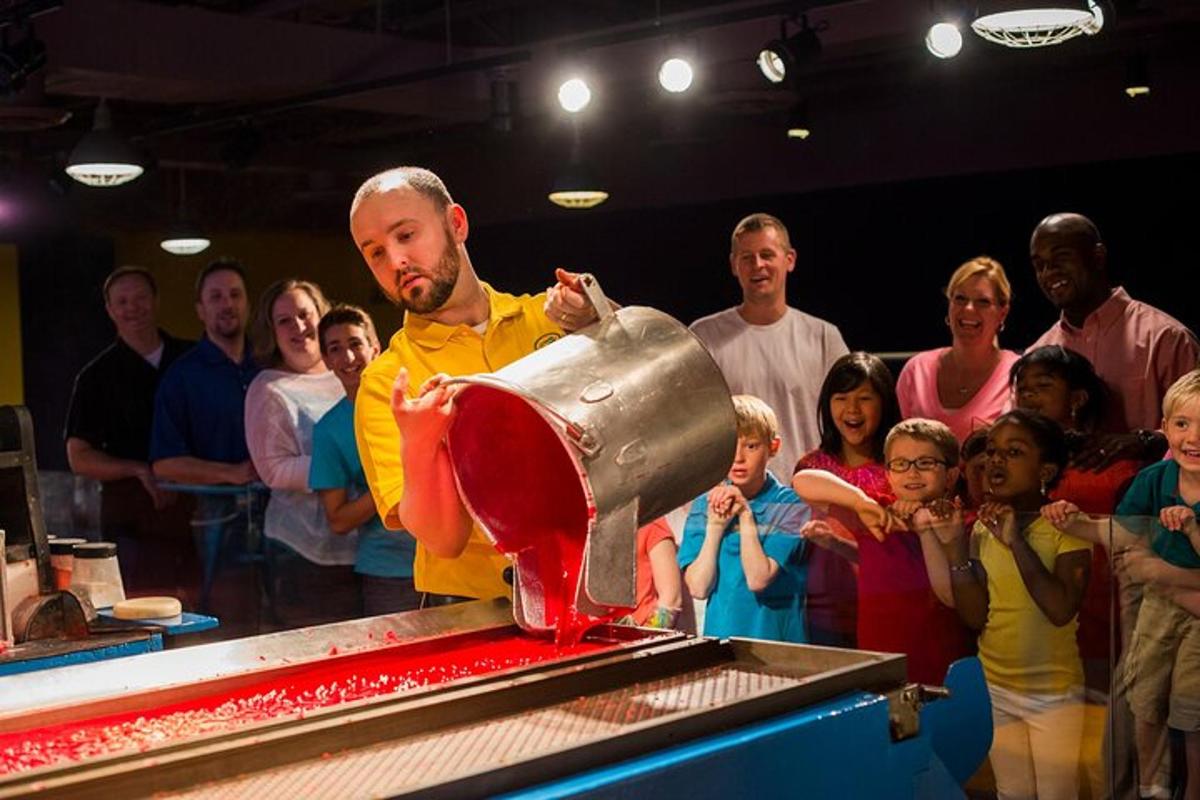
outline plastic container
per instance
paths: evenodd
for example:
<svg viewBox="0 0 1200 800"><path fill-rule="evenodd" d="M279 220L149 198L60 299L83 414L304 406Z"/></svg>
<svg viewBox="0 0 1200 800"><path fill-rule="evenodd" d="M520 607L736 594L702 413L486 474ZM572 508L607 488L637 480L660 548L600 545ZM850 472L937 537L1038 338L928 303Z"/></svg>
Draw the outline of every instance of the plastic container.
<svg viewBox="0 0 1200 800"><path fill-rule="evenodd" d="M86 599L97 609L109 607L125 599L125 595L117 557L117 544L109 542L87 542L74 545L74 567L70 587L71 591Z"/></svg>
<svg viewBox="0 0 1200 800"><path fill-rule="evenodd" d="M71 583L74 566L74 545L87 543L87 540L80 538L56 538L49 540L51 565L56 589L63 590L68 589Z"/></svg>

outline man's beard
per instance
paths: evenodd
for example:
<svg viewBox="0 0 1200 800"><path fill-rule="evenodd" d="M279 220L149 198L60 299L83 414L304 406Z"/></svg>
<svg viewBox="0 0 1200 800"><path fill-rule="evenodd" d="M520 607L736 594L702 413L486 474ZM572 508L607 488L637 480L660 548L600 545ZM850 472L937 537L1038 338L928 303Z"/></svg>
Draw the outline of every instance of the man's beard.
<svg viewBox="0 0 1200 800"><path fill-rule="evenodd" d="M210 336L215 334L219 338L231 341L240 338L244 332L244 324L240 317L227 318L225 317L218 317L214 322Z"/></svg>
<svg viewBox="0 0 1200 800"><path fill-rule="evenodd" d="M428 289L419 289L405 300L398 283L404 278L403 272L397 279L394 300L395 304L405 311L420 314L432 313L442 307L447 301L455 288L461 267L461 258L457 248L453 242L451 231L445 227L446 243L443 253L435 267L429 275L430 285Z"/></svg>

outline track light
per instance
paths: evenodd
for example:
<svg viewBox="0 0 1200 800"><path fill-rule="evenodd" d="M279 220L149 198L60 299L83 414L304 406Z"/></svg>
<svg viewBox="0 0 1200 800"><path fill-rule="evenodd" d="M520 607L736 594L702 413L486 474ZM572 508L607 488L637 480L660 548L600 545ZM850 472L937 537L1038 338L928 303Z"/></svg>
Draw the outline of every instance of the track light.
<svg viewBox="0 0 1200 800"><path fill-rule="evenodd" d="M132 181L143 174L144 170L136 153L131 146L112 129L111 115L106 102L102 99L96 109L93 129L83 137L70 154L65 172L78 182L95 187L112 187Z"/></svg>
<svg viewBox="0 0 1200 800"><path fill-rule="evenodd" d="M663 89L672 93L681 93L687 91L692 85L694 78L694 71L688 59L678 57L667 58L661 65L658 74L658 80Z"/></svg>
<svg viewBox="0 0 1200 800"><path fill-rule="evenodd" d="M757 58L758 67L766 79L772 83L781 83L790 78L794 78L795 69L806 61L814 58L819 54L821 47L816 30L809 26L807 17L802 17L800 22L801 30L789 36L786 34L787 20L781 23L781 37L770 42L762 48Z"/></svg>
<svg viewBox="0 0 1200 800"><path fill-rule="evenodd" d="M1130 56L1127 62L1127 72L1124 90L1128 97L1132 99L1149 95L1151 91L1147 58L1144 53L1135 53Z"/></svg>
<svg viewBox="0 0 1200 800"><path fill-rule="evenodd" d="M807 140L811 134L811 126L807 103L803 102L797 104L789 114L787 126L787 138L800 141Z"/></svg>
<svg viewBox="0 0 1200 800"><path fill-rule="evenodd" d="M957 25L949 22L940 22L931 26L925 38L925 44L930 53L938 58L947 59L957 56L963 47L963 39Z"/></svg>
<svg viewBox="0 0 1200 800"><path fill-rule="evenodd" d="M558 102L563 109L570 113L577 113L584 109L591 101L591 91L586 81L578 77L573 77L563 82L558 91Z"/></svg>

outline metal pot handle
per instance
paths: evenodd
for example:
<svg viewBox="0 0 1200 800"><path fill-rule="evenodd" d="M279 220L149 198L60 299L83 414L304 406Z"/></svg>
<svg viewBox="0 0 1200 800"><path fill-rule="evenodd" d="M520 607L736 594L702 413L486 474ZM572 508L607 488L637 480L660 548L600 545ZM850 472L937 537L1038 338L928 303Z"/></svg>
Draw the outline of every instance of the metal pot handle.
<svg viewBox="0 0 1200 800"><path fill-rule="evenodd" d="M581 273L578 278L585 294L597 312L600 321L613 317L615 313L611 304L603 292L596 278L591 273Z"/></svg>

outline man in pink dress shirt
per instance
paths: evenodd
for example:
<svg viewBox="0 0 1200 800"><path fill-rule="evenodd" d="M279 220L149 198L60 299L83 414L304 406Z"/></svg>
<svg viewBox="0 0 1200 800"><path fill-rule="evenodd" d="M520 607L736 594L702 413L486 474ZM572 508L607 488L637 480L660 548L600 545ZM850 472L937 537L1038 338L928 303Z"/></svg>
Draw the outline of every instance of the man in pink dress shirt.
<svg viewBox="0 0 1200 800"><path fill-rule="evenodd" d="M1096 467L1120 457L1160 458L1165 450L1165 438L1157 431L1161 417L1161 400L1167 388L1180 376L1195 368L1200 360L1200 349L1195 336L1185 325L1157 308L1133 299L1120 287L1112 286L1107 270L1107 250L1094 223L1078 213L1055 213L1041 221L1031 236L1030 251L1036 278L1045 296L1062 312L1059 320L1029 348L1059 344L1087 357L1110 389L1107 407L1097 428L1110 436L1098 437L1093 451L1077 456L1078 465Z"/></svg>

